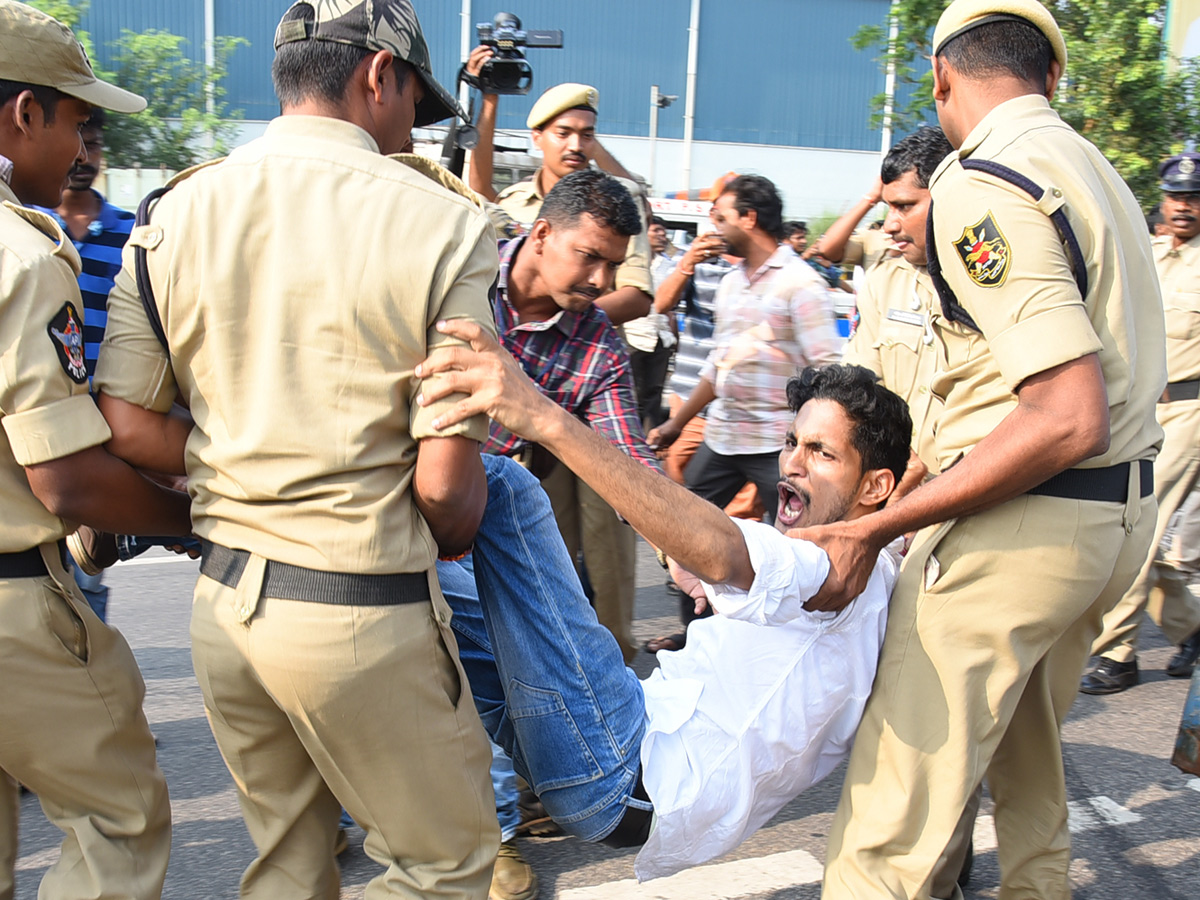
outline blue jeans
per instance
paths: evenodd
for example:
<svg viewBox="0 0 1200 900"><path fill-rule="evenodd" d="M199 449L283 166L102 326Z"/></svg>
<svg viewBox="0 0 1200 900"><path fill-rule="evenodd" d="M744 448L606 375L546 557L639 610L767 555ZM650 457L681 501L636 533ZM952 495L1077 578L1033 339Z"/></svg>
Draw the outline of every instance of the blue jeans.
<svg viewBox="0 0 1200 900"><path fill-rule="evenodd" d="M78 566L68 552L69 567L84 597L101 622L106 622L106 612L109 589L102 583L103 577L103 572L93 576L85 574Z"/></svg>
<svg viewBox="0 0 1200 900"><path fill-rule="evenodd" d="M471 559L438 563L439 582L454 615L452 623L477 709L490 736L511 757L515 770L528 780L549 814L566 831L584 840L599 841L616 827L628 807L649 808L649 804L632 797L639 770L640 747L645 727L645 706L640 681L625 665L615 638L596 620L559 533L549 501L536 478L510 459L484 455L489 497Z"/></svg>

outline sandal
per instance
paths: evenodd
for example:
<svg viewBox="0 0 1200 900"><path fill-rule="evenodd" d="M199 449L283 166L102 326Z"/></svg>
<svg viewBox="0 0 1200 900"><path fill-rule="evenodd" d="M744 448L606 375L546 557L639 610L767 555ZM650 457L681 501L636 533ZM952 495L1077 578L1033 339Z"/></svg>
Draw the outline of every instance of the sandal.
<svg viewBox="0 0 1200 900"><path fill-rule="evenodd" d="M647 652L652 654L656 654L661 651L677 651L684 648L686 641L686 633L681 632L679 633L657 637L646 641L643 645L643 649Z"/></svg>

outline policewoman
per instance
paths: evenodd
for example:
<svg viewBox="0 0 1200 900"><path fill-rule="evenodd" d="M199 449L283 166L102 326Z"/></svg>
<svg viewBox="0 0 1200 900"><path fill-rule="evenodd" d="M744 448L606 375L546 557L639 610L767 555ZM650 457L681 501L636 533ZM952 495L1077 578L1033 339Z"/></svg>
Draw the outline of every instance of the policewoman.
<svg viewBox="0 0 1200 900"><path fill-rule="evenodd" d="M954 0L940 18L933 37L934 95L942 127L955 150L931 179L929 269L943 311L934 328L941 358L933 387L945 402L936 433L940 476L877 514L814 534L829 550L834 574L812 606L833 609L860 576L857 566L901 533L920 527L895 589L877 679L859 730L831 832L823 898L929 898L929 879L971 796L986 774L995 801L1002 898L1067 900L1070 843L1059 732L1104 613L1126 592L1144 561L1154 532L1153 460L1163 436L1153 411L1166 383L1163 318L1150 244L1136 200L1100 152L1061 121L1048 103L1067 64L1066 43L1050 12L1035 0Z"/></svg>

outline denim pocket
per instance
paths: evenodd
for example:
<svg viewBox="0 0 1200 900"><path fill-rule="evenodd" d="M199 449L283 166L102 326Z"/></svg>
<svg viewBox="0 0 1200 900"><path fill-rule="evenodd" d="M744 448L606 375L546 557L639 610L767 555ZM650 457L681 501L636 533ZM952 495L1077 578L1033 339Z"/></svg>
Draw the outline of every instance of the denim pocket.
<svg viewBox="0 0 1200 900"><path fill-rule="evenodd" d="M506 692L508 711L516 736L519 753L526 764L528 776L535 793L587 783L601 777L604 773L559 692L530 686L514 679L509 682ZM597 734L595 739L604 740L603 735Z"/></svg>

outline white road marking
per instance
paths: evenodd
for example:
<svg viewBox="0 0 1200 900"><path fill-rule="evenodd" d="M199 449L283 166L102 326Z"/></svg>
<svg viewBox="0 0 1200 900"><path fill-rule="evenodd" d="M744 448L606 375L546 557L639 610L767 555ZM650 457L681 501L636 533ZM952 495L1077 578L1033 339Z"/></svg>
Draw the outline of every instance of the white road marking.
<svg viewBox="0 0 1200 900"><path fill-rule="evenodd" d="M1077 834L1106 826L1115 826L1131 824L1141 821L1140 815L1125 808L1107 796L1101 795L1084 800L1068 802L1068 822L1070 833ZM998 847L994 819L991 815L979 815L976 820L973 836L975 854L982 854L993 851ZM1194 779L1197 783L1195 790L1200 791L1200 779Z"/></svg>
<svg viewBox="0 0 1200 900"><path fill-rule="evenodd" d="M199 560L193 560L185 554L173 554L169 556L155 556L147 558L137 558L126 561L120 561L114 564L114 568L123 568L137 566L142 566L168 564L190 562L199 565Z"/></svg>
<svg viewBox="0 0 1200 900"><path fill-rule="evenodd" d="M1200 792L1200 778L1193 778L1188 781L1186 786L1191 789L1195 791Z"/></svg>
<svg viewBox="0 0 1200 900"><path fill-rule="evenodd" d="M639 884L634 880L622 880L600 885L558 891L558 900L724 900L776 891L820 881L823 873L823 865L807 851L798 850L761 857L701 866L668 877Z"/></svg>
<svg viewBox="0 0 1200 900"><path fill-rule="evenodd" d="M1142 817L1117 803L1107 796L1101 795L1089 799L1089 803L1106 825L1120 825L1131 824L1141 821Z"/></svg>

